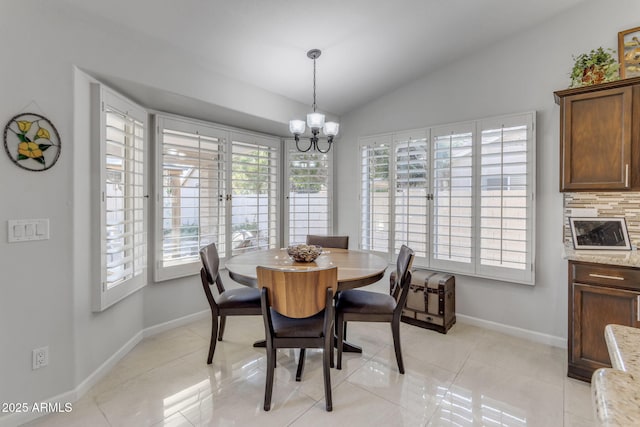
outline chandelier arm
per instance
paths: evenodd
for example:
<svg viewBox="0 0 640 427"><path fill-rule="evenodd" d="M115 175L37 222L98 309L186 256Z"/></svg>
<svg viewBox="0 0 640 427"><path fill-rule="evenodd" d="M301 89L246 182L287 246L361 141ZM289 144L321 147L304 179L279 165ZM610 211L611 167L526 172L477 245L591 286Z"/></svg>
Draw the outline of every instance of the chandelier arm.
<svg viewBox="0 0 640 427"><path fill-rule="evenodd" d="M296 147L299 152L307 152L312 148L313 144L310 142L308 147L305 149L304 150L300 148L299 143L299 139L296 135L295 142L296 140Z"/></svg>
<svg viewBox="0 0 640 427"><path fill-rule="evenodd" d="M329 144L327 149L323 151L324 150L321 150L319 145L316 146L316 151L318 151L320 153L325 154L329 152L331 148L332 144L332 140L330 137L328 140L328 144Z"/></svg>

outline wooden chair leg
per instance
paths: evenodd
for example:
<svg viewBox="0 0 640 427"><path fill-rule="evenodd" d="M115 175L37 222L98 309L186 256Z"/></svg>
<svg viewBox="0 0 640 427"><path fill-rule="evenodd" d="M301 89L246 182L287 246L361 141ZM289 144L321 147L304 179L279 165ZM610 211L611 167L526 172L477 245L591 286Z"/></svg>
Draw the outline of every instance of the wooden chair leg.
<svg viewBox="0 0 640 427"><path fill-rule="evenodd" d="M296 376L296 381L300 382L303 373L305 360L305 347L300 349L298 366Z"/></svg>
<svg viewBox="0 0 640 427"><path fill-rule="evenodd" d="M400 321L394 319L391 323L394 346L398 367L400 374L404 374L405 373L402 356L401 350L400 339Z"/></svg>
<svg viewBox="0 0 640 427"><path fill-rule="evenodd" d="M323 350L323 365L324 383L325 393L326 411L331 412L332 410L332 395L330 375L330 358L332 354L333 343L333 339L331 337L328 341L329 343Z"/></svg>
<svg viewBox="0 0 640 427"><path fill-rule="evenodd" d="M218 341L222 341L224 332L225 331L226 321L226 317L225 315L221 315L220 318L220 323L218 337Z"/></svg>
<svg viewBox="0 0 640 427"><path fill-rule="evenodd" d="M346 328L346 324L344 321L344 316L340 313L337 317L337 326L338 331L337 344L337 357L336 368L340 371L342 368L342 355L343 351L344 331Z"/></svg>
<svg viewBox="0 0 640 427"><path fill-rule="evenodd" d="M335 335L337 336L339 331L338 330L341 326L340 322L338 320L338 313L339 312L335 311L334 320L334 325ZM343 339L347 340L346 333L346 322L343 327Z"/></svg>
<svg viewBox="0 0 640 427"><path fill-rule="evenodd" d="M264 408L265 412L270 410L272 395L274 375L276 353L275 349L267 349L267 370L265 390Z"/></svg>
<svg viewBox="0 0 640 427"><path fill-rule="evenodd" d="M332 334L330 338L329 337L330 342L329 346L330 358L330 367L333 368L334 368L334 349L336 341L335 335Z"/></svg>
<svg viewBox="0 0 640 427"><path fill-rule="evenodd" d="M218 330L218 316L216 315L212 315L212 322L211 335L209 352L207 360L207 364L211 364L216 346L216 338Z"/></svg>

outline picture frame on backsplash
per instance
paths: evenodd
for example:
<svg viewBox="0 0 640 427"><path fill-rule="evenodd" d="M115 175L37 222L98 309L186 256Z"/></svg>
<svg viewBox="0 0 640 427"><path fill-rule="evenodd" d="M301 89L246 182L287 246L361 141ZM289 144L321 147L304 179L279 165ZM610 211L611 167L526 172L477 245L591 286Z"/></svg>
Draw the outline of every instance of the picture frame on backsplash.
<svg viewBox="0 0 640 427"><path fill-rule="evenodd" d="M629 237L625 218L584 217L569 217L569 221L571 230L574 248L579 249L618 250L631 250L631 245Z"/></svg>

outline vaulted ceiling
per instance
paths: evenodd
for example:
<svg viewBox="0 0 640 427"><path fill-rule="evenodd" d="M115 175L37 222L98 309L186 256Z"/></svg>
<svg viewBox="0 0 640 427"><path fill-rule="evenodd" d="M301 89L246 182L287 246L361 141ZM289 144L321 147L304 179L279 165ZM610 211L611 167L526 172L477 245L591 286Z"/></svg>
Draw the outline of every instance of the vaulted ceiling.
<svg viewBox="0 0 640 427"><path fill-rule="evenodd" d="M62 0L63 4L92 15L92 19L104 19L182 50L199 64L215 72L307 104L312 104L312 81L313 63L305 54L310 48L318 48L324 52L317 62L318 107L322 110L341 115L457 59L532 27L577 4L583 0L319 0Z"/></svg>

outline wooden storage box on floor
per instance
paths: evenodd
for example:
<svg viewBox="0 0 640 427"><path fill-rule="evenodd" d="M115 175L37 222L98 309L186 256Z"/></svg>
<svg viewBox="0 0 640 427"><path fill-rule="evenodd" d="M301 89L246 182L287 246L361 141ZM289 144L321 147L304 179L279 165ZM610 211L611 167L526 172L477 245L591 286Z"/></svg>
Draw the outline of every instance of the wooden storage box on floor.
<svg viewBox="0 0 640 427"><path fill-rule="evenodd" d="M403 310L401 320L406 323L438 331L446 334L456 321L455 310L455 276L445 273L422 269L413 269L411 283L406 305Z"/></svg>

